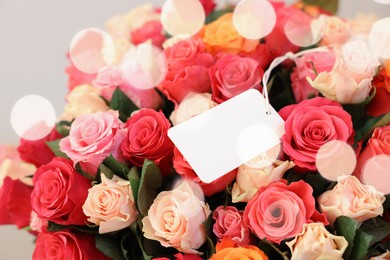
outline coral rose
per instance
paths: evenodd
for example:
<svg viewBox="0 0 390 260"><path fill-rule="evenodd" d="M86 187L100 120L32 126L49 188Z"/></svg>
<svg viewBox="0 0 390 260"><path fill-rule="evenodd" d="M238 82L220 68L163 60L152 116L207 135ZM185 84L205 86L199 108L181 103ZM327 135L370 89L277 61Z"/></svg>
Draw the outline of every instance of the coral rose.
<svg viewBox="0 0 390 260"><path fill-rule="evenodd" d="M297 166L310 170L316 170L315 162L317 153L321 146L332 140L338 140L353 144L354 133L351 116L344 110L339 103L321 97L317 97L312 99L306 100L296 105L286 106L278 112L285 121L285 135L282 136L283 150Z"/></svg>
<svg viewBox="0 0 390 260"><path fill-rule="evenodd" d="M226 13L220 17L216 20L209 24L205 25L199 33L200 37L205 44L208 52L215 53L220 52L229 53L250 52L254 51L260 41L247 39L239 34L235 28L232 21L233 13Z"/></svg>
<svg viewBox="0 0 390 260"><path fill-rule="evenodd" d="M105 112L98 112L93 114L81 115L72 123L69 135L60 141L60 150L66 154L75 164L81 162L87 171L91 174L95 174L98 167L106 157L107 157L112 153L114 157L118 157L118 148L126 133L126 129L121 129L122 125L118 118L119 114L118 111L109 110Z"/></svg>
<svg viewBox="0 0 390 260"><path fill-rule="evenodd" d="M382 204L385 200L384 194L375 190L375 188L371 186L361 184L355 176L343 176L338 179L337 185L331 190L325 192L318 197L318 202L322 211L325 212L329 222L333 224L337 217L342 216L346 216L361 222L366 220L383 214L383 206Z"/></svg>
<svg viewBox="0 0 390 260"><path fill-rule="evenodd" d="M221 103L249 89L254 88L259 89L262 78L263 72L258 62L250 58L241 57L233 54L221 56L213 66L209 69L209 73L212 89L212 99L218 103Z"/></svg>
<svg viewBox="0 0 390 260"><path fill-rule="evenodd" d="M82 233L72 233L69 231L63 230L65 231L51 232L44 232L39 234L36 241L36 244L32 259L36 260L49 259L67 259L78 260L89 259L104 260L109 259L98 250L95 245L95 241L94 236L88 234Z"/></svg>
<svg viewBox="0 0 390 260"><path fill-rule="evenodd" d="M275 182L266 187L260 189L256 196L246 205L243 216L244 222L251 230L255 234L261 239L265 238L270 241L280 244L281 241L296 236L302 229L304 224L315 221L319 221L327 224L326 217L315 210L315 200L312 194L313 190L310 185L301 180L288 185L284 182Z"/></svg>
<svg viewBox="0 0 390 260"><path fill-rule="evenodd" d="M322 223L311 223L309 224L305 224L301 233L298 234L292 241L286 242L292 254L291 260L297 260L304 259L308 260L323 259L343 259L342 256L348 245L348 243L343 236L336 236L330 233L325 227Z"/></svg>
<svg viewBox="0 0 390 260"><path fill-rule="evenodd" d="M33 178L34 189L31 195L31 202L32 208L40 218L54 222L63 225L85 225L86 221L86 217L82 210L82 206L86 198L87 198L88 190L91 186L90 181L76 172L72 165L72 162L65 159L56 157L49 163L38 168Z"/></svg>
<svg viewBox="0 0 390 260"><path fill-rule="evenodd" d="M112 179L108 179L102 172L101 176L102 182L94 186L88 190L88 196L83 206L84 214L88 217L88 221L99 226L99 233L101 234L119 230L130 226L137 218L138 213L135 205L133 193L129 181L120 178L114 175Z"/></svg>
<svg viewBox="0 0 390 260"><path fill-rule="evenodd" d="M150 109L141 109L132 115L128 120L125 126L128 131L120 147L123 153L123 157L140 168L143 164L145 159L151 160L158 165L163 175L171 174L171 168L174 145L168 137L167 132L170 127L170 123L165 117L163 113Z"/></svg>
<svg viewBox="0 0 390 260"><path fill-rule="evenodd" d="M244 224L242 217L243 211L240 211L236 208L232 206L219 206L213 211L212 217L215 222L213 226L213 232L221 241L224 237L228 237L239 245L248 245L250 242L250 232L248 228Z"/></svg>
<svg viewBox="0 0 390 260"><path fill-rule="evenodd" d="M191 187L187 182L183 182L177 187L170 191L163 191L157 196L150 208L147 216L142 219L144 236L149 239L159 241L163 247L172 247L182 252L187 253L198 254L197 249L206 241L206 231L203 223L208 217L211 212L208 206L203 200L198 192L191 189Z"/></svg>

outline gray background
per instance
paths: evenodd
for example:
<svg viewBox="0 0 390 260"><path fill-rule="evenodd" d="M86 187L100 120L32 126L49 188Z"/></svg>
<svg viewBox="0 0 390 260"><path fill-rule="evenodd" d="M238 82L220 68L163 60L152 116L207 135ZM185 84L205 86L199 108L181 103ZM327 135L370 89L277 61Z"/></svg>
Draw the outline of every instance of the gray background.
<svg viewBox="0 0 390 260"><path fill-rule="evenodd" d="M43 96L50 100L54 105L58 116L62 111L66 89L67 80L64 70L66 63L65 54L72 38L78 31L90 27L98 27L103 28L104 23L107 19L116 14L124 14L133 7L146 2L139 0L113 0L107 1L81 0L0 0L0 120L1 124L0 131L0 143L10 143L17 144L18 140L9 123L10 114L13 104L20 98L29 94L35 94ZM0 228L0 259L4 260L13 259L30 259L33 249L33 237L22 231L17 231L15 227L5 226ZM390 5L382 5L370 0L340 0L340 14L344 17L352 17L359 12L372 12L381 17L390 16ZM157 6L161 6L164 0L152 0L151 2Z"/></svg>

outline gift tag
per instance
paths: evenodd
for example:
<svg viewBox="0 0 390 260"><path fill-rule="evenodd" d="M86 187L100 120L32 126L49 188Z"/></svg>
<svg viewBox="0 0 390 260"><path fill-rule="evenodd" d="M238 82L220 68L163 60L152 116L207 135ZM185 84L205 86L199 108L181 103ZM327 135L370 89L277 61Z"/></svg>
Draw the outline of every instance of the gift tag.
<svg viewBox="0 0 390 260"><path fill-rule="evenodd" d="M186 159L203 183L210 183L243 164L261 154L280 143L280 138L284 133L284 121L274 109L269 105L270 114L266 114L267 104L264 98L258 90L251 89L205 112L169 129L168 134L170 138Z"/></svg>

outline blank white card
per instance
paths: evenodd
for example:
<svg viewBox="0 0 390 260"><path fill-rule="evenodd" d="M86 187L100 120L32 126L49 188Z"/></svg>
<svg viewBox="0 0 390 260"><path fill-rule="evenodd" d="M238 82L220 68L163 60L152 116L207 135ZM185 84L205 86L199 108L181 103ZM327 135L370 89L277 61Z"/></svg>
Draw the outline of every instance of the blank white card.
<svg viewBox="0 0 390 260"><path fill-rule="evenodd" d="M251 89L205 112L169 129L168 135L173 142L186 159L203 183L210 183L222 176L280 143L280 138L284 133L284 121L270 105L270 114L266 115L266 101L259 91Z"/></svg>

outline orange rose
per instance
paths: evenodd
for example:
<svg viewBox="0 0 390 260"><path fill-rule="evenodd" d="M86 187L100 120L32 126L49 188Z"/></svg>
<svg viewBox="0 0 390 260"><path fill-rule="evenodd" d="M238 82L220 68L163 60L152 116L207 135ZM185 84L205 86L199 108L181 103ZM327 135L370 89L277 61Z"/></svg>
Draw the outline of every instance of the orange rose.
<svg viewBox="0 0 390 260"><path fill-rule="evenodd" d="M268 260L268 258L266 254L258 248L254 246L246 246L244 247L228 247L223 249L219 251L210 258L210 260L218 260L222 259L226 260L241 259L249 259L264 260Z"/></svg>
<svg viewBox="0 0 390 260"><path fill-rule="evenodd" d="M206 46L208 52L215 53L222 51L227 53L231 53L236 54L242 51L247 53L253 51L257 46L259 42L258 40L253 40L247 39L240 35L235 28L232 19L233 13L228 13L211 23L203 27L199 34L200 37Z"/></svg>

